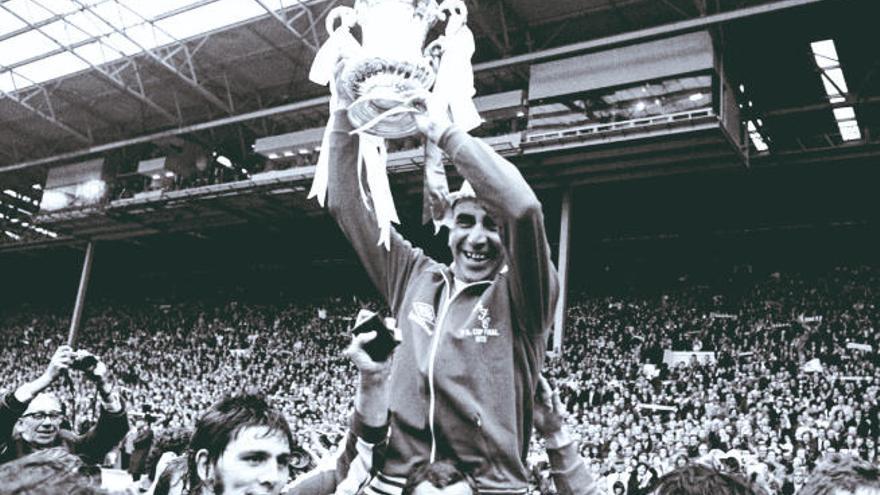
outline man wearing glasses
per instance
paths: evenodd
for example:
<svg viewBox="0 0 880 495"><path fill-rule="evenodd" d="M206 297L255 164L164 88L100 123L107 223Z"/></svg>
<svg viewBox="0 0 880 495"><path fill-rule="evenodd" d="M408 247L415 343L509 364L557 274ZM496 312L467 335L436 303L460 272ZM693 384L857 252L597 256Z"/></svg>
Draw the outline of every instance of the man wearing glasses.
<svg viewBox="0 0 880 495"><path fill-rule="evenodd" d="M120 399L113 389L106 365L93 355L74 352L71 347L64 345L57 349L43 374L34 380L18 387L15 391L0 399L0 464L22 457L35 451L53 447L61 447L78 456L86 463L100 464L107 453L121 441L128 429L128 419ZM53 393L43 393L60 375L72 368L81 370L96 385L101 401L101 411L97 424L82 436L61 427L65 417L63 405Z"/></svg>

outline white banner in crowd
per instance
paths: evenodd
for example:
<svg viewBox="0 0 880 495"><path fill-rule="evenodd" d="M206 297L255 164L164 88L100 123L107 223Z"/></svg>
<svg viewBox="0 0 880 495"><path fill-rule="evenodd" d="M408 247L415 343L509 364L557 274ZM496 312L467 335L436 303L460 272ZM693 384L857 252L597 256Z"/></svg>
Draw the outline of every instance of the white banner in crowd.
<svg viewBox="0 0 880 495"><path fill-rule="evenodd" d="M712 312L710 314L710 318L713 319L725 319L738 320L738 315L726 313Z"/></svg>
<svg viewBox="0 0 880 495"><path fill-rule="evenodd" d="M873 352L873 348L872 346L867 344L853 343L848 343L847 346L848 349L852 349L869 352Z"/></svg>
<svg viewBox="0 0 880 495"><path fill-rule="evenodd" d="M819 358L815 358L805 363L803 367L803 371L809 373L823 372L824 368Z"/></svg>
<svg viewBox="0 0 880 495"><path fill-rule="evenodd" d="M675 351L669 350L664 350L663 362L665 363L671 368L683 363L684 364L689 365L694 357L699 364L716 363L716 357L714 352Z"/></svg>
<svg viewBox="0 0 880 495"><path fill-rule="evenodd" d="M677 411L677 407L673 406L669 406L657 404L650 404L640 403L636 406L640 409L646 409L658 411L664 411L673 412Z"/></svg>

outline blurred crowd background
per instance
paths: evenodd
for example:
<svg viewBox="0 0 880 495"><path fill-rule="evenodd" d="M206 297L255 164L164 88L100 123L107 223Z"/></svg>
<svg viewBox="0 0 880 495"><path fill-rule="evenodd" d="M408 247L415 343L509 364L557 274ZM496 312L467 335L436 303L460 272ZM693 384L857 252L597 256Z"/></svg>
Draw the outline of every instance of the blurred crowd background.
<svg viewBox="0 0 880 495"><path fill-rule="evenodd" d="M747 475L775 494L794 493L823 454L844 451L878 464L878 396L877 337L880 270L869 266L842 266L808 273L755 271L749 266L737 266L715 280L691 280L688 275L645 289L626 288L570 295L562 354L549 355L544 373L560 391L581 454L603 491L630 495L643 493L657 477L686 462L704 462ZM284 411L307 458L295 461L304 468L329 453L344 433L353 402L355 369L340 353L349 341L353 316L363 307L388 313L375 298L343 294L330 298L267 301L235 300L115 302L110 299L89 304L77 347L99 354L113 371L133 421L133 429L105 464L131 470L136 477L152 478L156 459L165 451L181 452L198 414L225 394L238 390L259 390ZM41 373L55 348L65 340L70 315L35 306L4 307L0 316L0 373L4 394ZM96 396L84 381L74 379L72 384L58 383L53 390L74 406L67 416L75 430L85 431L96 418ZM536 438L529 456L536 492L551 493L546 453Z"/></svg>

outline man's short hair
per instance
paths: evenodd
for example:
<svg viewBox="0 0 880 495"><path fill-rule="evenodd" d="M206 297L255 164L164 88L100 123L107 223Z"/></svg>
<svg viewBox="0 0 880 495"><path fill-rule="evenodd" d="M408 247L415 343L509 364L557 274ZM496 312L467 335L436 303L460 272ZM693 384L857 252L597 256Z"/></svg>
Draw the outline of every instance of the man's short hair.
<svg viewBox="0 0 880 495"><path fill-rule="evenodd" d="M401 495L411 495L414 491L421 483L426 481L435 487L441 489L453 485L462 481L466 482L474 495L478 495L479 491L475 481L472 475L460 469L454 463L444 460L431 463L426 463L419 466L411 473L407 479Z"/></svg>
<svg viewBox="0 0 880 495"><path fill-rule="evenodd" d="M188 463L189 479L193 482L199 479L196 468L196 454L203 449L207 450L209 463L216 463L228 446L237 436L242 429L249 427L266 427L269 435L278 434L285 438L292 449L294 444L291 430L284 416L278 411L270 406L263 396L251 393L245 393L224 398L206 411L198 420L188 448Z"/></svg>
<svg viewBox="0 0 880 495"><path fill-rule="evenodd" d="M813 472L806 480L798 495L821 495L856 494L861 489L863 493L880 493L880 469L876 466L855 456L835 453L826 456L818 464Z"/></svg>
<svg viewBox="0 0 880 495"><path fill-rule="evenodd" d="M741 476L723 472L715 468L699 464L688 464L672 471L661 477L654 489L650 493L654 495L765 495L764 491Z"/></svg>
<svg viewBox="0 0 880 495"><path fill-rule="evenodd" d="M26 493L32 495L51 495L63 493L73 495L94 495L106 493L97 488L100 483L100 469L85 465L80 458L61 448L51 448L38 451L10 462L0 465L0 495Z"/></svg>

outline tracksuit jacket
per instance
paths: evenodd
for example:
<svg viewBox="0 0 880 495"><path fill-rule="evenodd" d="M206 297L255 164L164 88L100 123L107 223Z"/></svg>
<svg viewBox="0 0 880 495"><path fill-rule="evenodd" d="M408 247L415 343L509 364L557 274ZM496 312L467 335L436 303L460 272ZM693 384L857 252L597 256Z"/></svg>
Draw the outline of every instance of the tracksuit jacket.
<svg viewBox="0 0 880 495"><path fill-rule="evenodd" d="M393 231L390 251L377 244L379 234L374 217L361 201L357 173L358 139L348 136L351 127L343 110L335 113L335 122L330 141L330 170L328 193L330 211L356 251L374 284L385 298L402 332L403 342L396 351L391 375L392 385L390 440L383 467L367 492L393 495L399 492L407 475L419 464L444 459L454 460L473 472L482 494L525 493L529 483L525 462L532 426L532 411L536 387L544 359L546 340L557 298L558 282L545 233L540 203L515 166L455 125L446 130L439 143L500 227L507 267L491 280L454 286L451 268L432 259Z"/></svg>

